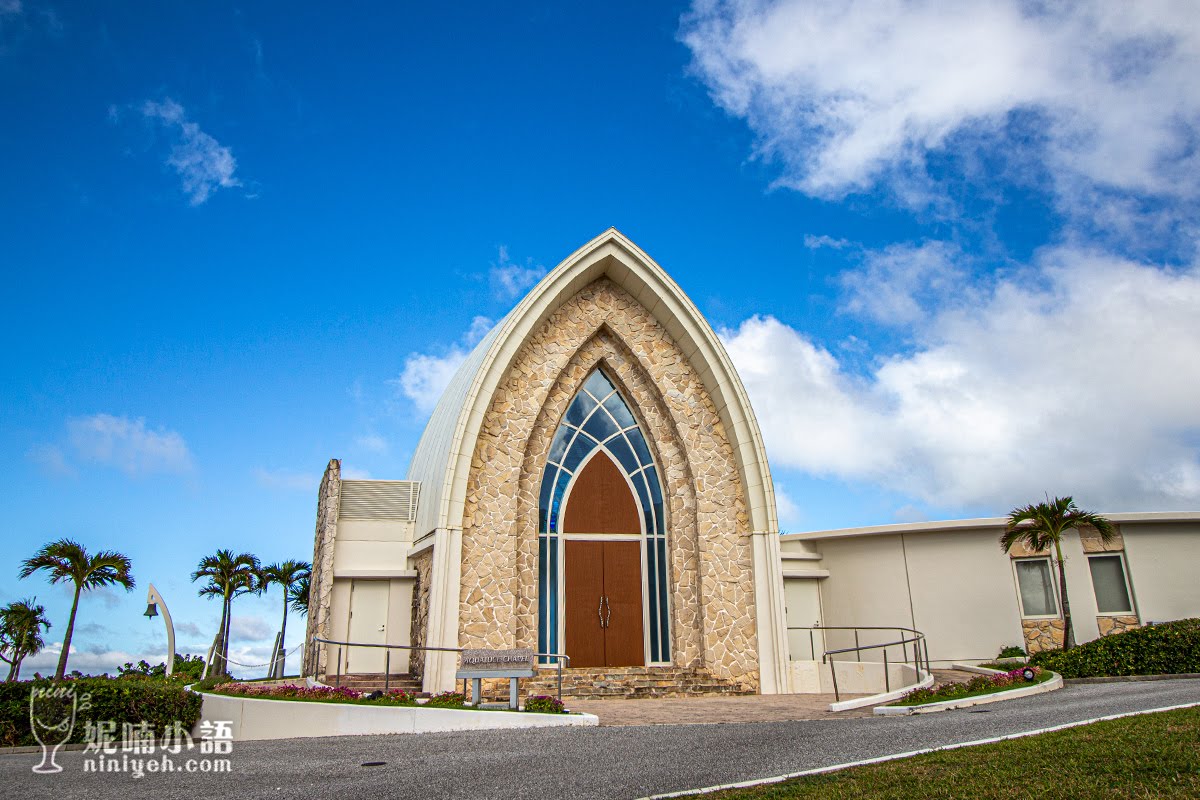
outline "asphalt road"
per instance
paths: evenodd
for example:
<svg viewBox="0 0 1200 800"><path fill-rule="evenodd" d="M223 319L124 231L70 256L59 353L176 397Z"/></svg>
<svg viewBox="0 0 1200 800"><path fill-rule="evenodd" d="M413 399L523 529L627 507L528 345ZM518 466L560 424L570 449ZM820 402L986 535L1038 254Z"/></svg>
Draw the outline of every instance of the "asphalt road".
<svg viewBox="0 0 1200 800"><path fill-rule="evenodd" d="M1200 679L1067 686L1058 692L969 709L913 717L840 719L767 723L581 728L313 739L234 743L229 774L133 774L84 772L84 752L58 753L63 773L41 776L30 771L39 758L29 754L0 755L0 798L195 800L201 798L465 798L476 800L531 798L630 798L789 773L827 765L1037 729L1096 717L1200 701ZM362 763L384 761L382 766L364 767Z"/></svg>

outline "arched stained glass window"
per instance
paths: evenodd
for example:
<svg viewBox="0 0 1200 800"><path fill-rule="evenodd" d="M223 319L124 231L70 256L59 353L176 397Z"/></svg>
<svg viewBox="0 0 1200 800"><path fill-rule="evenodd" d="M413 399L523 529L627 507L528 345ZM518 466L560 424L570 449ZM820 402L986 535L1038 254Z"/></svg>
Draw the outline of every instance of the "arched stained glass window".
<svg viewBox="0 0 1200 800"><path fill-rule="evenodd" d="M662 487L645 437L624 398L601 370L597 369L588 378L570 405L552 441L539 493L539 652L560 653L558 599L562 525L564 505L574 478L596 450L603 449L629 480L638 502L644 538L650 649L650 662L662 663L670 660L665 524Z"/></svg>

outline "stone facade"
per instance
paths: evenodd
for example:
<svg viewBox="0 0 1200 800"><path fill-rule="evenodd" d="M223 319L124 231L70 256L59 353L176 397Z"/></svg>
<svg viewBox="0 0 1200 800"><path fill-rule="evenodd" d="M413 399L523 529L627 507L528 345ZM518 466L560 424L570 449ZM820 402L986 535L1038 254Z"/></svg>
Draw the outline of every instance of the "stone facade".
<svg viewBox="0 0 1200 800"><path fill-rule="evenodd" d="M1113 524L1114 533L1109 542L1105 543L1096 529L1090 526L1084 526L1078 530L1082 547L1085 553L1119 552L1124 550L1123 536L1119 526Z"/></svg>
<svg viewBox="0 0 1200 800"><path fill-rule="evenodd" d="M696 370L646 308L606 278L583 289L553 313L521 347L488 407L473 455L463 518L459 636L461 647L537 647L537 494L551 439L569 403L588 374L601 363L628 400L650 442L662 476L667 509L673 667L707 668L713 676L750 691L758 687L757 639L751 542L744 492L729 439Z"/></svg>
<svg viewBox="0 0 1200 800"><path fill-rule="evenodd" d="M1136 615L1121 615L1119 616L1097 616L1097 623L1099 630L1101 636L1122 632L1140 627L1140 621Z"/></svg>
<svg viewBox="0 0 1200 800"><path fill-rule="evenodd" d="M429 548L411 559L412 567L417 573L417 578L413 589L410 643L414 648L424 647L427 640L432 568L433 549ZM414 676L422 676L424 672L425 651L415 649L410 652L410 660L409 673Z"/></svg>
<svg viewBox="0 0 1200 800"><path fill-rule="evenodd" d="M334 545L337 533L341 485L339 460L333 458L327 466L319 488L318 501L306 635L307 648L304 654L302 671L305 676L324 674L327 659L324 648L313 643L314 636L327 637L333 586Z"/></svg>
<svg viewBox="0 0 1200 800"><path fill-rule="evenodd" d="M1030 655L1047 650L1061 649L1063 642L1065 627L1063 619L1048 619L1030 620L1022 620L1026 652Z"/></svg>

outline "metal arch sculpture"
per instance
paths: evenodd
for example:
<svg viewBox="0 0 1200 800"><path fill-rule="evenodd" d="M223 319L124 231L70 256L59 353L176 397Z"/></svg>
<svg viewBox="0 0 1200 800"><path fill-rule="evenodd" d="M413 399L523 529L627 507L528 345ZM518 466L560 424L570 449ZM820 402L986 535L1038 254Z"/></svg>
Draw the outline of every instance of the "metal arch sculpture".
<svg viewBox="0 0 1200 800"><path fill-rule="evenodd" d="M155 586L151 583L148 588L147 602L148 604L145 616L151 618L158 615L156 606L161 606L162 614L166 628L168 643L168 651L165 663L166 670L165 675L169 677L173 671L175 655L175 637L172 619L168 607Z"/></svg>

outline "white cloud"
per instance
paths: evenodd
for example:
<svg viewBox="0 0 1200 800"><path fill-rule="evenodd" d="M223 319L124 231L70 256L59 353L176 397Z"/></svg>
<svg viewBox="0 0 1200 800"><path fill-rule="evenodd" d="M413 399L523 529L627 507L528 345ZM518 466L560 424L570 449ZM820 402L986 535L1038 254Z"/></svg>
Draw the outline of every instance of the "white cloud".
<svg viewBox="0 0 1200 800"><path fill-rule="evenodd" d="M286 470L269 470L260 467L253 470L254 476L259 485L269 488L301 491L316 490L320 483L320 477L316 475Z"/></svg>
<svg viewBox="0 0 1200 800"><path fill-rule="evenodd" d="M136 664L142 659L151 664L163 663L165 656L165 645L161 651L137 653L133 653L120 649L105 649L101 647L90 647L82 649L73 641L67 663L67 673L76 670L88 675L97 675L105 673L115 676L118 668L126 663ZM57 664L62 651L61 637L58 641L48 642L46 647L38 653L25 659L22 664L21 675L22 679L31 679L36 671L44 676L53 676L57 668Z"/></svg>
<svg viewBox="0 0 1200 800"><path fill-rule="evenodd" d="M161 427L156 430L149 429L142 418L134 419L99 413L90 416L73 418L67 422L69 440L77 455L84 460L117 467L131 475L159 472L185 472L192 468L192 456L182 436L177 432Z"/></svg>
<svg viewBox="0 0 1200 800"><path fill-rule="evenodd" d="M1194 144L1200 113L1200 18L1193 0L1144 0L1135 4L1114 2L1036 3L1013 0L949 3L921 0L726 2L696 0L679 33L693 54L693 68L720 107L746 121L757 136L761 154L783 165L778 184L827 198L870 189L881 181L912 202L925 202L926 158L931 154L969 155L991 144L991 153L1017 163L1023 158L1044 162L1063 192L1075 196L1075 181L1141 194L1194 198L1200 186L1200 151Z"/></svg>
<svg viewBox="0 0 1200 800"><path fill-rule="evenodd" d="M355 442L358 447L369 452L376 453L386 453L389 448L388 441L383 437L377 434L366 434L357 438Z"/></svg>
<svg viewBox="0 0 1200 800"><path fill-rule="evenodd" d="M495 294L502 299L512 299L522 294L536 283L547 271L540 265L534 265L531 258L523 265L512 262L506 246L499 246L498 261L491 266L489 277Z"/></svg>
<svg viewBox="0 0 1200 800"><path fill-rule="evenodd" d="M48 444L39 444L30 448L27 452L27 458L37 464L45 474L55 477L66 477L73 476L78 473L73 466L68 462L60 447Z"/></svg>
<svg viewBox="0 0 1200 800"><path fill-rule="evenodd" d="M200 638L207 635L211 637L215 635L215 631L205 632L196 623L188 621L173 623L177 633L196 638Z"/></svg>
<svg viewBox="0 0 1200 800"><path fill-rule="evenodd" d="M830 237L827 235L820 235L806 234L804 238L804 246L808 249L812 250L825 249L825 248L839 250L853 245L848 239Z"/></svg>
<svg viewBox="0 0 1200 800"><path fill-rule="evenodd" d="M200 129L199 125L188 120L182 105L167 97L163 102L147 101L140 110L145 118L158 122L173 135L174 141L166 162L180 177L183 190L189 197L192 206L203 204L217 189L238 187L242 184L234 175L237 163L230 149L222 145L212 136Z"/></svg>
<svg viewBox="0 0 1200 800"><path fill-rule="evenodd" d="M849 294L845 309L885 324L901 325L915 323L948 299L962 301L961 292L971 291L964 270L959 266L964 259L962 253L952 245L937 240L918 245L898 244L864 254L864 268L843 274L840 282Z"/></svg>
<svg viewBox="0 0 1200 800"><path fill-rule="evenodd" d="M794 532L802 517L801 509L777 482L774 488L780 530L784 532Z"/></svg>
<svg viewBox="0 0 1200 800"><path fill-rule="evenodd" d="M1061 248L1044 252L1025 275L998 279L989 290L912 319L913 353L881 359L865 378L848 373L836 357L801 333L772 318L753 318L721 335L751 395L773 461L816 475L871 482L940 507L984 506L999 512L1047 493L1075 495L1089 506L1112 510L1193 508L1200 499L1200 356L1200 267L1168 272L1085 250ZM858 288L869 292L870 270Z"/></svg>
<svg viewBox="0 0 1200 800"><path fill-rule="evenodd" d="M342 478L348 480L367 480L371 479L371 475L368 471L350 466L343 465L341 472Z"/></svg>
<svg viewBox="0 0 1200 800"><path fill-rule="evenodd" d="M230 622L230 634L231 640L235 638L241 640L260 641L273 639L277 631L274 626L259 616L240 616L234 615Z"/></svg>
<svg viewBox="0 0 1200 800"><path fill-rule="evenodd" d="M402 395L410 400L419 412L427 413L432 411L452 377L467 355L467 351L459 347L453 347L443 355L412 354L407 358L401 376L390 383L397 387Z"/></svg>
<svg viewBox="0 0 1200 800"><path fill-rule="evenodd" d="M401 395L411 401L419 412L428 413L433 410L449 382L470 351L494 325L487 317L476 316L459 343L452 346L440 355L413 353L407 357L400 376L388 382Z"/></svg>

